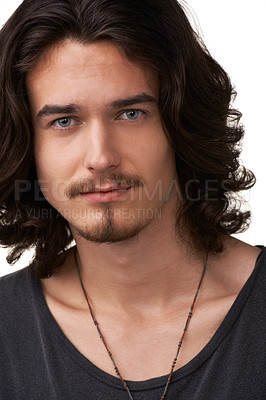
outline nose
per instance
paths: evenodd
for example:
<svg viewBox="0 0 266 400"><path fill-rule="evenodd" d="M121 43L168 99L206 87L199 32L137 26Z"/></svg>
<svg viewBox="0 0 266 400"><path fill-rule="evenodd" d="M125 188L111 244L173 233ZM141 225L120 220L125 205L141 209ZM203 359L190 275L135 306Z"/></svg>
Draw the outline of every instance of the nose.
<svg viewBox="0 0 266 400"><path fill-rule="evenodd" d="M102 173L117 168L120 163L120 157L118 148L116 148L116 142L112 130L106 124L100 123L96 121L92 123L88 131L86 147L86 154L84 160L84 166L92 173Z"/></svg>

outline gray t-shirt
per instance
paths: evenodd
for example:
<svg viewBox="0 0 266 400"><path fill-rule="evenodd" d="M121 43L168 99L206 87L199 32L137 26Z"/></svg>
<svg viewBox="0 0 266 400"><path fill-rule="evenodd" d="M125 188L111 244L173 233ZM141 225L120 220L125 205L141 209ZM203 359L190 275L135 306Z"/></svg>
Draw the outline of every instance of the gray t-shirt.
<svg viewBox="0 0 266 400"><path fill-rule="evenodd" d="M39 281L26 268L0 279L0 400L7 400L129 400L128 396L118 379L100 370L81 354L64 335L47 307ZM185 366L174 372L166 400L251 400L266 399L266 247L259 256L254 270L218 330L201 352ZM167 377L160 377L150 380L138 382L127 382L135 400L157 400L161 398Z"/></svg>

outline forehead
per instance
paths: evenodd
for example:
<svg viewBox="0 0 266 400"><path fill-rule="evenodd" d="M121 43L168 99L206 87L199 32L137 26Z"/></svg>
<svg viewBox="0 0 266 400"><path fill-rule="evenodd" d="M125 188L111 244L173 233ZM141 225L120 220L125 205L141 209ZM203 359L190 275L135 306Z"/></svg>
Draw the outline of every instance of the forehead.
<svg viewBox="0 0 266 400"><path fill-rule="evenodd" d="M70 40L68 40L60 44L45 52L40 61L27 76L27 83L30 99L38 100L38 102L46 101L44 96L48 95L54 99L48 99L59 102L71 92L73 96L89 97L90 92L95 98L108 97L108 92L112 100L115 93L117 93L117 97L133 95L142 91L149 92L154 95L157 95L158 89L157 79L154 73L134 64L128 60L121 50L116 47L113 43L107 41L89 44L83 44ZM72 99L73 102L78 99Z"/></svg>

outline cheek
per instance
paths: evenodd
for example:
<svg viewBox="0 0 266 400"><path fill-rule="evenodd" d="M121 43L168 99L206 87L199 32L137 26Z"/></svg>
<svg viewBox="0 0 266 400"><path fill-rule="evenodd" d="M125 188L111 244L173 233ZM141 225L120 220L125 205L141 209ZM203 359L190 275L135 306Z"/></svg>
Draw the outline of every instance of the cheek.
<svg viewBox="0 0 266 400"><path fill-rule="evenodd" d="M169 177L172 179L176 174L175 156L174 152L172 148L169 144L164 134L165 133L161 133L159 140L153 142L150 149L147 153L145 153L149 155L151 167L153 168L154 175L156 175L166 179Z"/></svg>
<svg viewBox="0 0 266 400"><path fill-rule="evenodd" d="M65 198L65 189L69 182L71 175L70 167L68 163L67 164L61 154L60 156L56 150L57 149L48 149L44 146L40 146L35 148L34 155L35 153L35 161L37 176L41 190L45 198L56 208L60 205Z"/></svg>
<svg viewBox="0 0 266 400"><path fill-rule="evenodd" d="M36 169L38 178L39 180L44 179L50 179L57 174L60 169L58 168L59 166L58 158L56 154L56 151L47 151L44 147L40 146L42 147L37 147L34 152Z"/></svg>
<svg viewBox="0 0 266 400"><path fill-rule="evenodd" d="M167 142L161 137L156 143L152 141L146 152L140 153L139 168L140 175L145 179L147 192L149 200L161 202L167 198L169 191L174 180L177 180L177 175L175 163L175 157L174 152Z"/></svg>
<svg viewBox="0 0 266 400"><path fill-rule="evenodd" d="M53 181L56 179L64 179L69 180L73 173L74 166L77 162L71 151L64 146L55 144L41 138L38 138L34 143L34 152L35 162L38 179L48 179Z"/></svg>

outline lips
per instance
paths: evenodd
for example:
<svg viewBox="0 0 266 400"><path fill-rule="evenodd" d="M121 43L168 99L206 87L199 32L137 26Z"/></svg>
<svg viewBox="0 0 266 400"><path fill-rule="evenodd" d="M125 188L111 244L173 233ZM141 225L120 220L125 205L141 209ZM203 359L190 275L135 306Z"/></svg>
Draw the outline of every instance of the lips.
<svg viewBox="0 0 266 400"><path fill-rule="evenodd" d="M90 203L104 203L116 201L121 201L125 200L128 195L129 190L133 187L123 186L109 186L107 187L97 187L90 191L82 192L80 194L81 198Z"/></svg>
<svg viewBox="0 0 266 400"><path fill-rule="evenodd" d="M125 186L110 186L106 187L101 187L97 188L97 187L92 190L87 191L83 192L80 193L82 194L101 193L106 193L116 191L124 191L130 188L131 187Z"/></svg>

